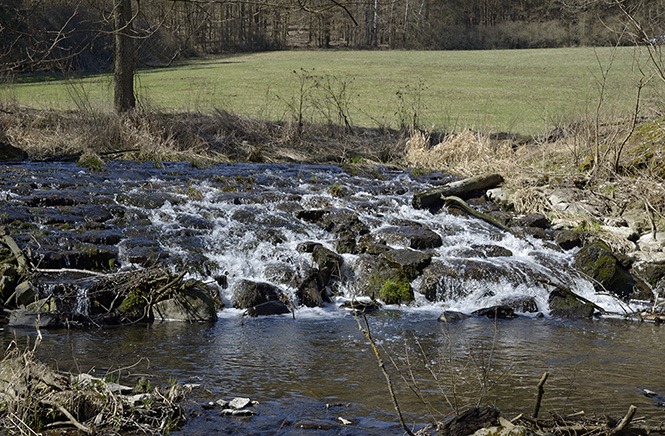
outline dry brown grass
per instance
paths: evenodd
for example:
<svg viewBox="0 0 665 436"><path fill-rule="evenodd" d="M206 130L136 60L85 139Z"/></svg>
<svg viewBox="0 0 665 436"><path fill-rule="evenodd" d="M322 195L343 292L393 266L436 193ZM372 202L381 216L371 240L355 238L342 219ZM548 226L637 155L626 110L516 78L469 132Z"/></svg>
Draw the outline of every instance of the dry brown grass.
<svg viewBox="0 0 665 436"><path fill-rule="evenodd" d="M224 162L230 161L340 163L351 157L361 157L373 161L386 162L400 160L404 142L402 133L386 129L363 129L324 124L306 124L300 128L294 123L260 121L218 110L210 113L147 113L138 111L122 115L84 111L41 111L10 107L0 112L0 140L25 150L32 160L91 152L99 154L118 152L127 152L121 156L126 159L166 161L190 160Z"/></svg>
<svg viewBox="0 0 665 436"><path fill-rule="evenodd" d="M520 213L541 213L556 221L572 226L580 225L590 217L558 210L548 200L550 189L565 187L583 189L590 198L605 203L617 216L627 209L636 209L649 216L652 226L661 227L665 224L665 123L661 120L644 122L635 129L624 119L600 125L597 137L593 123L580 122L557 129L548 137L525 140L493 139L489 135L467 130L443 136L438 142L431 139L438 135L415 131L406 142L405 161L408 166L449 172L464 176L493 172L500 173L505 179L504 187L512 190L515 210ZM594 169L593 160L596 145L599 147L600 163Z"/></svg>
<svg viewBox="0 0 665 436"><path fill-rule="evenodd" d="M602 124L596 136L595 123L582 121L555 129L547 138L494 138L488 134L465 130L444 135L417 131L407 133L383 128L370 129L311 123L300 126L293 122L271 122L252 119L220 110L207 113L150 113L138 111L123 115L85 111L42 111L22 109L15 105L5 103L0 110L0 140L23 149L34 159L66 155L80 155L86 152L134 160L173 161L324 163L340 164L358 156L369 162L389 163L424 169L439 170L465 176L497 171L506 179L505 186L514 191L516 210L526 213L539 212L560 220L575 219L554 209L540 188L544 186L577 186L608 196L617 211L627 207L644 209L656 226L660 225L665 207L665 122L658 120L644 121L635 128L626 119ZM601 161L594 169L595 146L599 147Z"/></svg>
<svg viewBox="0 0 665 436"><path fill-rule="evenodd" d="M432 145L430 135L416 130L406 143L406 152L405 159L411 165L427 169L448 171L467 176L489 172L501 172L506 170L514 160L511 144L507 141L491 141L489 136L467 130L461 132L448 135L440 142Z"/></svg>

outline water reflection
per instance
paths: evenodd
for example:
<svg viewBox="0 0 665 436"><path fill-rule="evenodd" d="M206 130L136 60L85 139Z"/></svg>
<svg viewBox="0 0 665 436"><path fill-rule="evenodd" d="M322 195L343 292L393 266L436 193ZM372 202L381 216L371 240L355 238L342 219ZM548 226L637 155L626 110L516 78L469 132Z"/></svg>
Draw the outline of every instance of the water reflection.
<svg viewBox="0 0 665 436"><path fill-rule="evenodd" d="M260 401L261 418L238 422L207 411L203 417L192 420L184 434L209 431L211 423L227 430L207 434L246 434L246 430L276 434L282 419L290 423L278 434L298 434L292 424L300 419L331 420L342 414L386 434L400 434L386 387L373 355L353 316L322 317L294 318L283 317L252 319L223 317L215 324L161 323L95 331L46 331L38 351L39 358L65 371L91 371L99 375L119 370L120 381L131 385L139 375L150 375L155 383L168 383L169 379L203 384L207 390L195 394L201 401L245 395ZM441 414L449 413L452 405L462 406L475 403L481 395L486 403L495 404L508 415L531 412L535 397L535 387L543 371L550 371L542 410L563 413L583 410L591 414L623 415L631 403L637 406L639 415L658 420L663 412L640 394L643 388L665 393L665 376L661 369L665 340L665 330L657 326L616 321L568 321L520 319L495 323L484 319L472 319L450 326L436 322L434 314L387 311L368 317L372 331L385 357L401 406L410 422L422 425ZM3 333L4 347L13 339L20 344L34 343L35 332L10 330ZM365 434L356 428L345 434ZM417 385L420 398L410 389Z"/></svg>

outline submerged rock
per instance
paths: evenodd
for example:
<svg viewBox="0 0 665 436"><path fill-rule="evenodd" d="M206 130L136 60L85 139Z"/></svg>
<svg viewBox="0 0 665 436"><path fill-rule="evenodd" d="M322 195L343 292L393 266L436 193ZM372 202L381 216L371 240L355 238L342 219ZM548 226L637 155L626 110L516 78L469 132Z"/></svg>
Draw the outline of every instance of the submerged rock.
<svg viewBox="0 0 665 436"><path fill-rule="evenodd" d="M447 311L449 310L443 312L443 314L439 316L437 320L440 322L453 323L462 321L471 317L470 315L461 312L453 311Z"/></svg>
<svg viewBox="0 0 665 436"><path fill-rule="evenodd" d="M368 302L364 301L353 300L351 301L346 301L339 307L347 309L351 309L353 312L362 314L365 313L371 313L376 311L380 309L381 305L373 300Z"/></svg>
<svg viewBox="0 0 665 436"><path fill-rule="evenodd" d="M53 328L61 325L57 312L57 306L53 298L45 298L40 300L35 301L23 308L19 308L11 311L8 324L10 327L43 328Z"/></svg>
<svg viewBox="0 0 665 436"><path fill-rule="evenodd" d="M471 292L482 293L487 296L494 295L494 289L497 285L517 287L525 284L525 277L524 272L505 265L482 259L449 259L445 262L441 261L433 261L431 265L424 269L420 282L419 290L428 300L433 302L459 299L467 297ZM529 277L529 280L535 280L537 272L532 272L533 277Z"/></svg>
<svg viewBox="0 0 665 436"><path fill-rule="evenodd" d="M517 296L515 297L509 297L501 300L500 305L505 306L511 307L514 311L524 313L534 313L538 312L538 307L534 296Z"/></svg>
<svg viewBox="0 0 665 436"><path fill-rule="evenodd" d="M505 305L499 305L490 307L477 310L471 313L474 315L488 318L493 319L513 319L517 317L512 307Z"/></svg>

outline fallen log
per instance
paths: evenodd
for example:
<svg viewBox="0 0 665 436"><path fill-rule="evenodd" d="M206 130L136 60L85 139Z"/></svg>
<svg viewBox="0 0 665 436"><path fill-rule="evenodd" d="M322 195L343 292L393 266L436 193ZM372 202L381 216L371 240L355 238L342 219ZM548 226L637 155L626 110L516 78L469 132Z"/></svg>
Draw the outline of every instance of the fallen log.
<svg viewBox="0 0 665 436"><path fill-rule="evenodd" d="M443 197L455 196L466 200L472 198L473 194L493 188L504 182L503 176L496 174L485 174L461 180L439 187L415 194L412 203L413 207L417 209L428 209L433 212L440 209L444 204Z"/></svg>

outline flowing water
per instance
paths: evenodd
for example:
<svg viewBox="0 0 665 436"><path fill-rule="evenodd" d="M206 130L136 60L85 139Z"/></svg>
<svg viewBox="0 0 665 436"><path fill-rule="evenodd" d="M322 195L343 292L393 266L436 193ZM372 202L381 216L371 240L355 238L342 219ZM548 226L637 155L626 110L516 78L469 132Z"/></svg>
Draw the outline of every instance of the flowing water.
<svg viewBox="0 0 665 436"><path fill-rule="evenodd" d="M507 234L477 219L412 209L413 193L447 181L445 175L414 176L407 172L385 169L354 175L337 167L293 165L223 165L199 169L186 164L113 163L97 173L73 165L49 163L0 167L0 214L5 224L24 222L25 234L15 238L37 254L51 246L69 250L72 240L109 245L122 268L138 267L146 260L166 262L176 271L211 284L226 304L215 325L168 322L86 331L44 331L39 356L62 369L113 374L131 384L139 374L149 374L156 383L201 383L203 388L192 394L199 402L245 395L260 402L253 418L222 418L217 411L200 409L181 434L401 434L384 379L368 342L358 328L358 319L339 306L359 293L352 279L342 280L334 301L323 308L299 308L293 315L247 318L232 306L234 284L243 278L277 284L290 296L295 291L286 277L305 273L312 264L311 254L297 250L300 243L313 240L334 249L335 236L322 227L295 218L296 211L314 209L351 211L373 232L401 222L416 222L441 235L443 245L433 250L434 260L453 267L470 260L490 272L489 276L441 279L439 301L431 302L419 292L421 283L415 279L416 302L408 306L387 306L367 318L373 336L381 350L407 422L417 428L460 407L480 401L498 405L506 414L529 413L533 406L537 381L545 370L551 372L542 409L564 413L584 409L587 413L623 415L631 403L639 406L638 413L653 421L663 414L640 390L665 391L665 376L661 370L665 331L657 325L631 323L613 319L574 321L549 318L547 299L552 283L564 286L615 313L624 309L611 297L594 295L592 285L571 270L572 253L560 251L539 240ZM474 317L450 326L436 321L443 309L468 312L502 302L506 297L531 297L539 310L506 322ZM5 329L3 343L35 341L35 331ZM357 255L344 254L344 277L352 277ZM491 257L482 254L482 247L501 247L503 255ZM338 416L353 421L351 426L341 426Z"/></svg>

